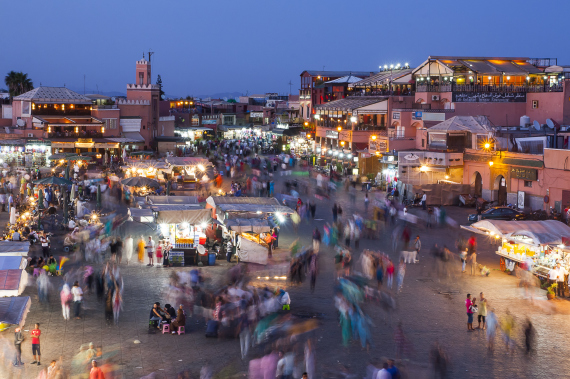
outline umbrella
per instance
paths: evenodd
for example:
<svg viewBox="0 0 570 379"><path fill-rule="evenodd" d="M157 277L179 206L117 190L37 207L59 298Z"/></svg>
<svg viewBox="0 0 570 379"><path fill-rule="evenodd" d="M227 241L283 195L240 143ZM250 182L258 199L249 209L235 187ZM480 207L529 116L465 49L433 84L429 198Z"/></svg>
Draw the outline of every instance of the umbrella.
<svg viewBox="0 0 570 379"><path fill-rule="evenodd" d="M136 151L131 153L130 152L130 156L150 156L154 155L154 152L152 151Z"/></svg>
<svg viewBox="0 0 570 379"><path fill-rule="evenodd" d="M171 182L169 181L167 182L166 191L166 196L170 196L171 186Z"/></svg>
<svg viewBox="0 0 570 379"><path fill-rule="evenodd" d="M147 187L158 188L160 187L159 183L155 180L144 177L130 177L132 178L128 178L121 181L122 184L131 187Z"/></svg>
<svg viewBox="0 0 570 379"><path fill-rule="evenodd" d="M72 182L68 180L61 178L53 176L49 177L48 177L34 181L35 184L56 185L67 185L72 184Z"/></svg>
<svg viewBox="0 0 570 379"><path fill-rule="evenodd" d="M75 199L76 185L74 184L72 184L70 196L70 200L73 201Z"/></svg>
<svg viewBox="0 0 570 379"><path fill-rule="evenodd" d="M96 199L97 209L101 209L102 205L101 204L101 187L99 183L97 186L97 192Z"/></svg>
<svg viewBox="0 0 570 379"><path fill-rule="evenodd" d="M63 159L65 159L69 161L81 161L79 160L86 161L90 161L92 158L89 156L83 156L75 155L73 156L69 156Z"/></svg>

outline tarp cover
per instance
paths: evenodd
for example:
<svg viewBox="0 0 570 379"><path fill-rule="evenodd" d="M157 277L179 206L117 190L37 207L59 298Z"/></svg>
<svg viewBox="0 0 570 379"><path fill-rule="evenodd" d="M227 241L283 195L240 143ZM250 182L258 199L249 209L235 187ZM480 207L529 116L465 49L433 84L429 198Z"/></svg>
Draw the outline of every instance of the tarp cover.
<svg viewBox="0 0 570 379"><path fill-rule="evenodd" d="M268 249L265 247L254 242L248 240L244 238L241 238L241 248L237 254L240 261L265 265L267 264L268 256Z"/></svg>
<svg viewBox="0 0 570 379"><path fill-rule="evenodd" d="M28 242L1 241L0 242L0 252L1 256L27 256L30 246Z"/></svg>
<svg viewBox="0 0 570 379"><path fill-rule="evenodd" d="M202 165L205 167L209 165L210 165L210 163L207 159L198 157L169 157L165 159L169 163L174 166L193 166Z"/></svg>
<svg viewBox="0 0 570 379"><path fill-rule="evenodd" d="M25 269L27 265L27 259L20 256L0 256L0 270L23 269Z"/></svg>
<svg viewBox="0 0 570 379"><path fill-rule="evenodd" d="M173 210L159 211L158 216L157 223L176 224L186 222L191 225L198 225L204 222L209 222L211 215L211 210L205 209L201 209L197 210L193 209L188 209L186 210Z"/></svg>
<svg viewBox="0 0 570 379"><path fill-rule="evenodd" d="M8 270L0 270L0 297L18 296L23 292L27 284L28 280L28 274L24 270L16 269L12 269Z"/></svg>
<svg viewBox="0 0 570 379"><path fill-rule="evenodd" d="M176 204L181 205L195 205L199 204L197 196L147 196L147 203L154 205L172 205Z"/></svg>
<svg viewBox="0 0 570 379"><path fill-rule="evenodd" d="M268 220L254 218L250 219L237 218L235 219L229 219L225 221L226 227L238 233L247 232L252 232L258 234L264 232L269 232L272 226L270 224Z"/></svg>
<svg viewBox="0 0 570 379"><path fill-rule="evenodd" d="M0 322L16 325L23 326L25 322L25 319L31 303L30 297L11 297L9 298L0 298Z"/></svg>
<svg viewBox="0 0 570 379"><path fill-rule="evenodd" d="M557 245L562 244L564 240L570 239L570 227L559 221L555 220L533 221L514 221L492 220L482 220L471 225L471 228L481 231L483 233L487 232L497 234L508 239L512 239L517 240L517 236L527 237L532 239L534 245Z"/></svg>

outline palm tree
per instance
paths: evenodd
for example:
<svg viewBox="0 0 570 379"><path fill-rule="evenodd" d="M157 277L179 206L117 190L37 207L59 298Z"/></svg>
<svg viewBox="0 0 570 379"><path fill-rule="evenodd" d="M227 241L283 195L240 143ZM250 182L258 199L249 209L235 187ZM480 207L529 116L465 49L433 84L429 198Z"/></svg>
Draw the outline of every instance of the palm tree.
<svg viewBox="0 0 570 379"><path fill-rule="evenodd" d="M28 76L28 75L21 72L10 71L5 77L5 83L8 87L9 92L11 97L14 97L31 90L34 88L32 80Z"/></svg>

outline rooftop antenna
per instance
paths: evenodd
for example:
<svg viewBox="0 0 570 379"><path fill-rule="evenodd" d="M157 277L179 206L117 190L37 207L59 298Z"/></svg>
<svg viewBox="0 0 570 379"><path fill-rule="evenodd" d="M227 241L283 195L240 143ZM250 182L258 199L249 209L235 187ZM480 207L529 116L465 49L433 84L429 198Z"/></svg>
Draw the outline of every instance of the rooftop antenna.
<svg viewBox="0 0 570 379"><path fill-rule="evenodd" d="M291 92L292 84L291 79L288 84L289 84L290 88L289 96L290 94L291 96Z"/></svg>
<svg viewBox="0 0 570 379"><path fill-rule="evenodd" d="M148 54L148 60L150 64L151 62L151 57L154 53L150 48Z"/></svg>
<svg viewBox="0 0 570 379"><path fill-rule="evenodd" d="M325 69L325 65L323 65L323 72Z"/></svg>
<svg viewBox="0 0 570 379"><path fill-rule="evenodd" d="M86 91L85 88L86 76L84 73L84 96Z"/></svg>

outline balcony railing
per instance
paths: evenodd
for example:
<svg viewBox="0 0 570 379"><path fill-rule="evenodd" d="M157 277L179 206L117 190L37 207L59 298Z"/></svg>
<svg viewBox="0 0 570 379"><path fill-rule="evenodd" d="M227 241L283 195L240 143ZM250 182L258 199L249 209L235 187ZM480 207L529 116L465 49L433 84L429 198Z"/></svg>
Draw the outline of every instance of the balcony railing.
<svg viewBox="0 0 570 379"><path fill-rule="evenodd" d="M93 110L103 110L114 109L118 109L118 105L114 104L112 105L93 105Z"/></svg>
<svg viewBox="0 0 570 379"><path fill-rule="evenodd" d="M71 132L51 132L53 133L48 133L48 138L99 138L103 137L103 133L97 132L77 132L79 133Z"/></svg>
<svg viewBox="0 0 570 379"><path fill-rule="evenodd" d="M563 85L500 85L456 84L431 85L423 84L419 84L416 86L417 92L480 92L523 93L532 92L530 93L539 92L563 92Z"/></svg>
<svg viewBox="0 0 570 379"><path fill-rule="evenodd" d="M388 130L388 137L391 139L407 139L412 137L405 137L404 132L404 130Z"/></svg>
<svg viewBox="0 0 570 379"><path fill-rule="evenodd" d="M348 93L348 95L352 97L353 96L357 97L364 96L413 96L415 92L411 90L399 91L380 90L362 91L361 91L357 89L353 91Z"/></svg>

